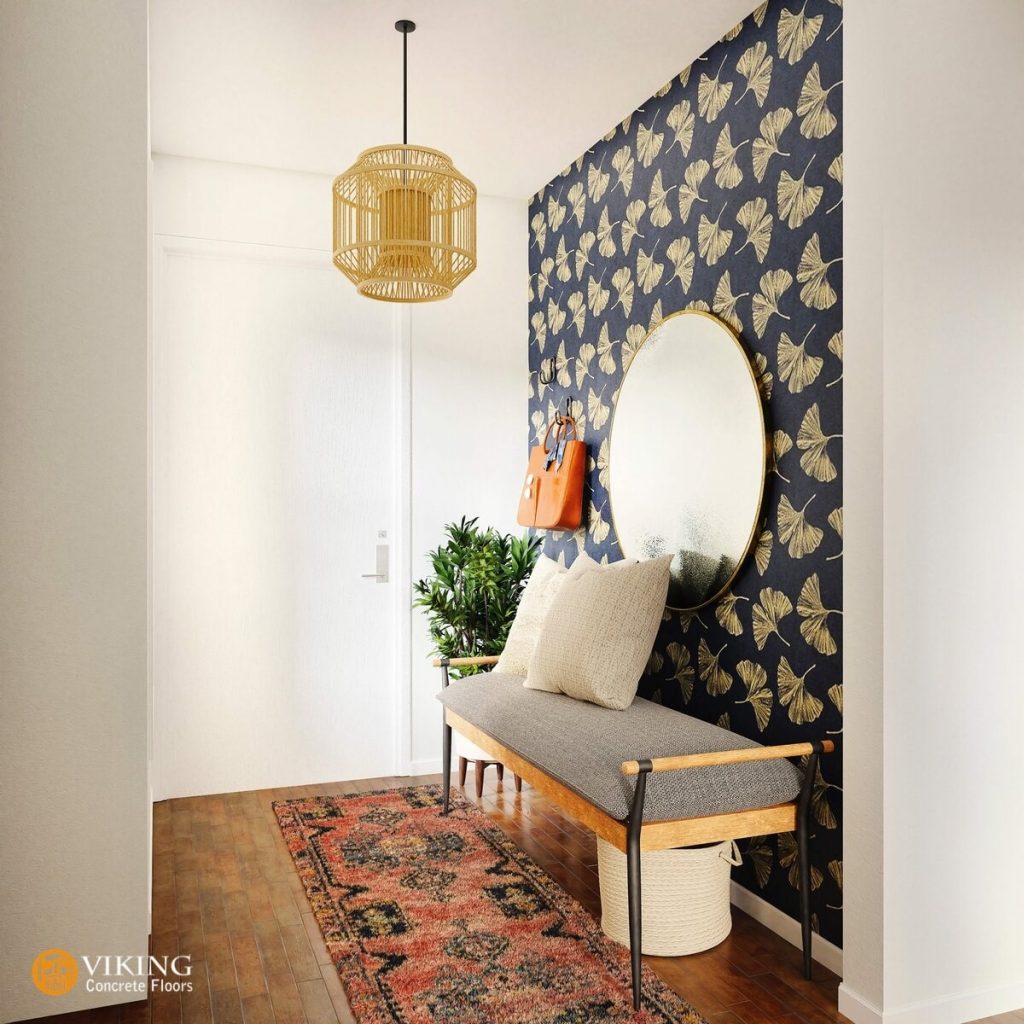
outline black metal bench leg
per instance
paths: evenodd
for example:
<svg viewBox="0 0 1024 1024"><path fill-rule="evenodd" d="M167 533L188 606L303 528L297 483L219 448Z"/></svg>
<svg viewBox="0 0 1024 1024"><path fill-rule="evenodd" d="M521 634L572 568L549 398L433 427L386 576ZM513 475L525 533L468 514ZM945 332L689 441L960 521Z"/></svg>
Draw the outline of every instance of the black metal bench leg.
<svg viewBox="0 0 1024 1024"><path fill-rule="evenodd" d="M799 860L800 906L804 978L808 980L812 980L811 869L809 849L809 819L810 801L817 770L819 751L815 750L809 755L803 784L798 802L797 825L797 835Z"/></svg>
<svg viewBox="0 0 1024 1024"><path fill-rule="evenodd" d="M451 767L451 748L452 728L447 722L447 716L446 709L442 706L443 729L442 740L442 815L446 816L449 812L450 804ZM442 688L446 688L449 683L449 657L441 657Z"/></svg>
<svg viewBox="0 0 1024 1024"><path fill-rule="evenodd" d="M641 1005L642 899L640 841L647 776L651 769L650 760L641 762L633 802L627 824L627 886L633 1005L635 1010L639 1010Z"/></svg>

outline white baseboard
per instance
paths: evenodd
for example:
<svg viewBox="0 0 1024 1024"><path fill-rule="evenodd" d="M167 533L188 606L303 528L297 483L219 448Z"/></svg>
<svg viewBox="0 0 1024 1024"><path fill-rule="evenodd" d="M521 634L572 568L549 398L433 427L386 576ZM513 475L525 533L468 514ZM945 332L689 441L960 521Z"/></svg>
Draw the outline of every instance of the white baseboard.
<svg viewBox="0 0 1024 1024"><path fill-rule="evenodd" d="M960 1024L1018 1009L1024 1004L1024 982L998 988L950 995L940 999L894 1010L882 1010L847 987L844 982L839 989L839 1010L856 1024Z"/></svg>
<svg viewBox="0 0 1024 1024"><path fill-rule="evenodd" d="M839 987L838 1004L838 1010L855 1024L882 1024L883 1020L882 1011L872 1003L851 989L844 981Z"/></svg>
<svg viewBox="0 0 1024 1024"><path fill-rule="evenodd" d="M763 925L798 948L802 947L800 923L763 899L734 881L731 885L731 900L734 905L748 914ZM815 933L812 937L812 958L841 977L843 969L843 953L841 949Z"/></svg>

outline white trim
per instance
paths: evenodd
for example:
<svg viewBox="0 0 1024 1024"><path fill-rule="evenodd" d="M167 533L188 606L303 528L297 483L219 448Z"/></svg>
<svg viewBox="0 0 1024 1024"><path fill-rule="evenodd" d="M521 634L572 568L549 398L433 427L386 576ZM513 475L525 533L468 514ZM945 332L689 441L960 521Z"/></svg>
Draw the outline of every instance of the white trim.
<svg viewBox="0 0 1024 1024"><path fill-rule="evenodd" d="M412 625L412 565L411 542L412 533L411 402L411 309L400 304L394 308L393 323L394 368L393 413L394 437L393 462L394 478L392 490L394 503L392 545L393 565L391 576L393 591L394 659L394 708L395 742L393 759L395 776L411 774L412 742L412 659L411 645Z"/></svg>
<svg viewBox="0 0 1024 1024"><path fill-rule="evenodd" d="M865 998L854 992L844 981L839 987L838 998L838 1010L855 1024L882 1024L883 1018L881 1010Z"/></svg>
<svg viewBox="0 0 1024 1024"><path fill-rule="evenodd" d="M733 880L731 884L731 901L735 906L778 935L798 948L802 946L800 923ZM812 937L812 958L836 974L842 977L843 967L843 950L815 933Z"/></svg>
<svg viewBox="0 0 1024 1024"><path fill-rule="evenodd" d="M881 1010L843 984L839 990L839 1010L857 1024L960 1024L1012 1011L1024 1005L1024 981L996 988L953 994L940 999L895 1010Z"/></svg>

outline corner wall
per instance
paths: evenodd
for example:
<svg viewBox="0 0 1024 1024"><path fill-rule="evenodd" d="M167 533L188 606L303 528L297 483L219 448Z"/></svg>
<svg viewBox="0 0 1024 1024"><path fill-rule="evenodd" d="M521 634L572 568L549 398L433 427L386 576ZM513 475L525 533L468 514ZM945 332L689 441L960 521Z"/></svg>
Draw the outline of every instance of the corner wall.
<svg viewBox="0 0 1024 1024"><path fill-rule="evenodd" d="M147 954L150 837L147 768L147 476L148 214L147 5L139 0L96 0L87 4L42 0L6 0L0 7L0 323L0 563L3 567L0 738L3 821L0 834L3 907L0 928L0 1019L8 1021L105 1005L120 997L87 993L83 969L74 989L57 998L34 988L30 974L35 955L54 946L73 954Z"/></svg>
<svg viewBox="0 0 1024 1024"><path fill-rule="evenodd" d="M874 574L847 591L849 623L860 617L856 648L847 634L849 714L847 972L839 1006L855 1022L958 1024L1024 1006L1024 879L1015 864L1024 839L1020 784L1024 778L1024 704L1018 666L1024 536L1019 526L1024 497L1024 404L1024 303L1020 183L1024 140L1014 116L1024 94L1020 42L1024 35L1024 8L1014 0L980 0L975 4L871 1L850 5L845 74L850 102L846 146L850 154L847 265L850 364L847 379L846 445L858 462L848 464L848 562ZM855 682L872 680L863 695Z"/></svg>
<svg viewBox="0 0 1024 1024"><path fill-rule="evenodd" d="M843 477L842 334L842 8L825 0L811 0L791 12L785 0L769 0L539 192L530 207L530 433L535 444L544 425L570 396L594 461L589 476L589 523L575 535L548 534L545 550L571 560L582 547L597 557L620 558L606 490L607 443L617 391L630 360L653 323L682 308L712 310L738 332L758 373L776 457L767 481L758 546L723 600L692 615L668 612L640 693L768 744L831 736L840 741L840 751L821 760L822 776L813 800L813 923L834 946L842 942ZM745 865L736 873L740 884L792 918L799 914L794 840L789 835L744 841ZM777 632L760 632L756 619L772 603L782 611ZM540 363L554 358L559 377L547 388L537 378Z"/></svg>

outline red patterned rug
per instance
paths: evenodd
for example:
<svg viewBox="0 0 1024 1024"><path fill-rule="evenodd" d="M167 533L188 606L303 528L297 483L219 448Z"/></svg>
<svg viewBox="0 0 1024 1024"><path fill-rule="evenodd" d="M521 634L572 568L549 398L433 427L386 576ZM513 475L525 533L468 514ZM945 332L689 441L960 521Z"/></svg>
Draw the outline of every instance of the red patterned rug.
<svg viewBox="0 0 1024 1024"><path fill-rule="evenodd" d="M480 811L454 793L451 815L441 817L439 786L425 786L349 796L311 798L274 803L279 823L359 1024L593 1024L630 1021L639 1024L707 1024L706 1020L644 967L642 1011L632 1011L628 951L605 937L596 921Z"/></svg>

